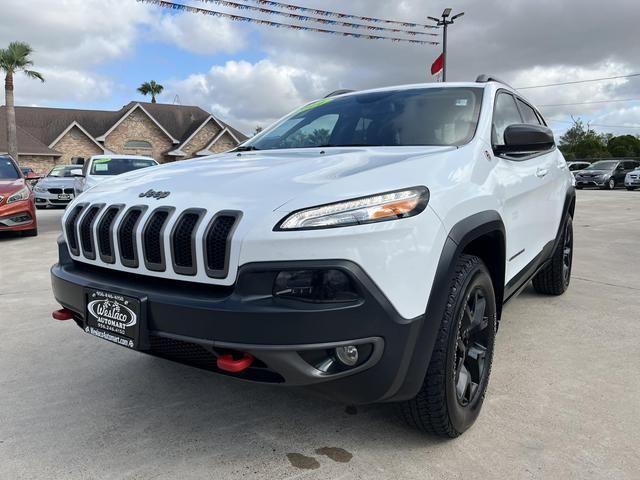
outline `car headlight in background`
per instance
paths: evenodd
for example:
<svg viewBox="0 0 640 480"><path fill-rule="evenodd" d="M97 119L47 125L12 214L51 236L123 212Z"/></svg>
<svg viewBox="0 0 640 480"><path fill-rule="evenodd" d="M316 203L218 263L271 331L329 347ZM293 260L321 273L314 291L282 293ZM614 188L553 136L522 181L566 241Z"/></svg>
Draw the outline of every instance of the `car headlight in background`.
<svg viewBox="0 0 640 480"><path fill-rule="evenodd" d="M425 209L429 200L429 190L423 186L405 189L323 205L301 210L290 214L277 224L274 230L280 231L318 229L359 225L377 222L401 219L417 215Z"/></svg>
<svg viewBox="0 0 640 480"><path fill-rule="evenodd" d="M21 201L29 199L30 193L29 187L25 187L8 197L7 201L7 205L14 202Z"/></svg>
<svg viewBox="0 0 640 480"><path fill-rule="evenodd" d="M36 192L42 193L46 193L47 191L47 189L43 187L36 185L33 190Z"/></svg>

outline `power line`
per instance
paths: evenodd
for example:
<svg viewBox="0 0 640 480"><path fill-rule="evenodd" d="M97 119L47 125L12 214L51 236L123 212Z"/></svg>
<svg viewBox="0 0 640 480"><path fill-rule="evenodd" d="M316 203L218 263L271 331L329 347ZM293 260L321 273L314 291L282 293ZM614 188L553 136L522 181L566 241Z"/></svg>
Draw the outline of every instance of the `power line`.
<svg viewBox="0 0 640 480"><path fill-rule="evenodd" d="M595 82L618 79L636 77L640 76L640 73L635 73L633 74L623 75L583 80L571 81L540 85L521 87L517 87L518 90L541 88L556 86L568 85L584 83Z"/></svg>
<svg viewBox="0 0 640 480"><path fill-rule="evenodd" d="M339 26L354 29L364 29L374 31L383 31L395 33L402 33L414 36L420 35L427 36L440 36L436 33L424 32L368 25L361 23L354 23L328 19L329 18L320 18L279 11L260 7L252 6L228 0L196 0L203 3L212 4L243 10L248 10L271 15L281 16L305 22L315 22L327 25Z"/></svg>
<svg viewBox="0 0 640 480"><path fill-rule="evenodd" d="M350 19L368 22L371 23L382 23L399 25L405 27L419 27L431 29L438 28L433 25L415 23L402 21L360 16L318 9L309 8L283 2L262 0L245 0L247 1L261 5L284 8L291 11L295 11L317 15L345 19Z"/></svg>
<svg viewBox="0 0 640 480"><path fill-rule="evenodd" d="M569 103L538 105L540 107L552 107L571 106L584 105L597 104L601 104L621 102L629 102L640 101L640 98L636 98L634 99L619 99L609 100L595 101L583 102Z"/></svg>
<svg viewBox="0 0 640 480"><path fill-rule="evenodd" d="M259 19L226 13L215 10L205 9L171 2L163 0L137 0L138 2L156 5L160 7L177 11L183 11L208 15L221 18L226 18L234 21L259 24L277 28L283 28L301 31L309 31L362 39L373 40L387 40L395 42L399 42L423 45L439 45L439 42L422 40L356 33L310 27Z"/></svg>

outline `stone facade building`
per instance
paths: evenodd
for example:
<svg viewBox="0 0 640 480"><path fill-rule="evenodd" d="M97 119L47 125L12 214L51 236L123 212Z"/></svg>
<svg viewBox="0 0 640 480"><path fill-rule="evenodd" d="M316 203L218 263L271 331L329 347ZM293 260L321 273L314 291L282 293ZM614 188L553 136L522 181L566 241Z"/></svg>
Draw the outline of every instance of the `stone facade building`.
<svg viewBox="0 0 640 480"><path fill-rule="evenodd" d="M235 147L247 138L244 134L198 107L140 102L132 102L117 111L82 110L34 107L16 107L16 119L18 135L19 164L33 168L37 173L44 174L55 165L72 163L76 159L89 157L98 154L126 154L151 156L161 163L193 158L223 152ZM0 107L0 155L7 152L5 107Z"/></svg>

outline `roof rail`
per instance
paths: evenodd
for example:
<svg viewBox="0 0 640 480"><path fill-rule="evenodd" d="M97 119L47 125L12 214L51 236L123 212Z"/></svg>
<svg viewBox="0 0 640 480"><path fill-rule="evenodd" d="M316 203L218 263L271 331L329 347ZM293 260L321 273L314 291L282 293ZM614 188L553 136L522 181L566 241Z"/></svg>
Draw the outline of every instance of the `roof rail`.
<svg viewBox="0 0 640 480"><path fill-rule="evenodd" d="M513 89L514 89L512 86L498 78L492 75L486 74L481 74L476 78L476 82L479 83L483 83L492 82L490 81L501 83Z"/></svg>
<svg viewBox="0 0 640 480"><path fill-rule="evenodd" d="M340 89L335 91L334 91L326 95L324 98L328 98L336 96L354 92L356 90L344 89Z"/></svg>

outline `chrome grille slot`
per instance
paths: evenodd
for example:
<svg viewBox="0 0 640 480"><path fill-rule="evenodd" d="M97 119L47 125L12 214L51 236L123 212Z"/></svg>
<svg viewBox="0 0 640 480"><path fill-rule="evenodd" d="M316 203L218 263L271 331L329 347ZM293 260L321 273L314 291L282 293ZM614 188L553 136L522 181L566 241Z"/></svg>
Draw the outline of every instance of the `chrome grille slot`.
<svg viewBox="0 0 640 480"><path fill-rule="evenodd" d="M93 227L98 214L105 204L101 204L99 205L94 205L89 207L80 222L79 228L80 236L80 244L83 255L87 258L92 259L96 259L96 252L94 247L93 234Z"/></svg>
<svg viewBox="0 0 640 480"><path fill-rule="evenodd" d="M204 246L205 264L207 275L214 278L225 278L228 271L228 265L231 241L231 237L236 225L237 220L240 218L240 212L230 212L220 212L212 219L208 226L204 236Z"/></svg>
<svg viewBox="0 0 640 480"><path fill-rule="evenodd" d="M193 275L197 274L196 253L195 234L205 211L201 209L189 209L182 213L176 222L171 233L171 245L173 265L174 271L179 274L186 275Z"/></svg>
<svg viewBox="0 0 640 480"><path fill-rule="evenodd" d="M118 228L118 243L121 265L132 268L137 268L139 265L137 250L137 245L136 232L138 224L146 208L142 206L137 206L129 209L125 214Z"/></svg>
<svg viewBox="0 0 640 480"><path fill-rule="evenodd" d="M166 265L164 247L164 233L169 217L174 209L170 208L161 208L154 211L149 218L144 227L142 235L144 259L145 265L149 270L156 271L166 271Z"/></svg>
<svg viewBox="0 0 640 480"><path fill-rule="evenodd" d="M65 230L67 238L67 242L70 250L73 255L77 256L80 254L78 242L78 238L76 228L78 219L81 213L86 206L86 204L82 204L75 207L68 217L65 224Z"/></svg>

